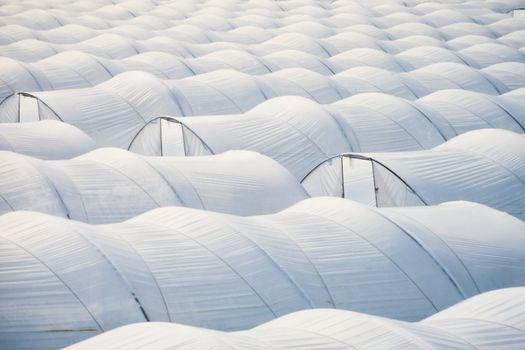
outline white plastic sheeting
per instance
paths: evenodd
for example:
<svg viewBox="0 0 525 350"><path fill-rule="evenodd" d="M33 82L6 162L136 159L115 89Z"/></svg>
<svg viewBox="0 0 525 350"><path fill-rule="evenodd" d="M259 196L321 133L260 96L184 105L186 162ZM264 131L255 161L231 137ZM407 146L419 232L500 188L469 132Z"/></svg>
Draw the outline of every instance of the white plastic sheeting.
<svg viewBox="0 0 525 350"><path fill-rule="evenodd" d="M279 162L301 180L320 162L346 152L408 151L429 149L464 132L484 128L501 128L523 134L525 127L525 111L515 100L520 97L490 97L483 94L460 90L444 90L413 102L379 93L359 94L328 105L320 105L306 98L286 96L272 99L243 114L185 118L172 117L152 120L135 138L129 149L142 154L153 155L169 155L175 152L189 156L220 153L228 150L243 149L256 151L266 155ZM515 95L524 97L525 89L520 89ZM178 132L165 132L169 128Z"/></svg>
<svg viewBox="0 0 525 350"><path fill-rule="evenodd" d="M385 53L396 54L406 50L427 46L452 50L457 52L457 56L446 51L436 51L455 61L462 61L477 68L507 60L522 61L524 39L519 37L525 30L524 19L503 19L502 23L509 30L498 37L488 34L483 29L479 32L466 25L451 37L438 32L424 32L428 25L409 23L399 25L400 32L392 34L389 30L381 30L372 26L358 25L345 28L343 32L324 38L316 38L316 24L309 33L303 33L300 28L294 28L288 33L278 35L259 43L244 43L261 40L252 40L249 33L243 32L237 33L241 43L222 41L216 41L196 44L185 42L175 37L192 36L187 33L170 33L140 40L134 39L129 27L123 28L122 34L106 33L72 44L56 44L34 39L27 39L0 46L0 55L21 62L34 62L72 51L78 51L108 59L122 59L149 52L162 52L183 58L198 57L224 50L239 50L261 56L278 53L290 49L326 58L335 56L357 48L367 48L378 49ZM474 42L464 39L468 35L475 36ZM431 58L424 58L419 62L433 62ZM493 49L493 53L482 53L488 48ZM202 37L206 38L206 33L199 33ZM64 27L64 31L74 29ZM419 35L413 34L422 29ZM271 36L262 34L264 38ZM481 56L475 57L479 51ZM4 28L12 29L11 25ZM309 21L306 26L313 24Z"/></svg>
<svg viewBox="0 0 525 350"><path fill-rule="evenodd" d="M110 61L76 52L64 53L32 65L14 61L7 58L1 58L0 78L4 82L0 94L0 102L18 91L42 91L89 87L103 82L122 72L137 70L149 73L160 79L178 79L223 69L234 69L246 74L259 75L274 72L288 68L303 68L322 75L336 75L332 78L352 94L364 91L385 91L401 97L412 99L426 95L432 92L449 88L459 88L491 94L500 94L525 85L525 63L517 62L507 62L490 65L482 69L473 68L457 62L428 63L422 67L406 72L394 72L380 66L382 61L375 63L372 56L379 51L373 49L371 54L359 48L345 55L339 64L333 64L328 60L322 60L312 55L291 50L281 52L277 55L258 57L238 51L228 50L191 60L178 59L167 54L157 53L149 53L126 59ZM410 64L417 65L417 57L410 57ZM361 53L363 63L355 62ZM429 52L421 52L426 56ZM344 64L344 68L338 67Z"/></svg>
<svg viewBox="0 0 525 350"><path fill-rule="evenodd" d="M178 80L161 80L150 74L138 72L125 73L91 88L48 91L18 94L6 99L0 106L0 122L23 122L47 119L58 119L73 125L84 131L101 145L115 147L128 148L134 137L146 123L162 115L183 116L242 113L273 97L287 95L302 96L323 104L331 103L362 92L380 92L412 100L441 89L461 89L481 92L489 95L504 92L507 88L496 88L506 83L513 86L522 86L525 82L525 77L518 74L509 73L511 67L494 69L495 74L502 74L496 85L484 74L476 73L470 68L452 63L431 65L437 69L424 78L426 73L420 71L429 67L403 74L422 73L416 79L422 79L416 83L400 82L381 75L387 71L377 71L378 75L374 78L373 68L356 68L329 77L301 68L289 68L268 74L255 76L231 70L222 70ZM455 69L470 71L474 76L460 74ZM442 71L444 84L436 83L440 76ZM491 105L491 96L484 105ZM458 106L456 110L465 109Z"/></svg>
<svg viewBox="0 0 525 350"><path fill-rule="evenodd" d="M422 8L429 5L412 6L398 2L392 7L384 1L372 4L353 1L327 3L287 1L286 5L267 2L268 8L261 8L262 1L248 1L244 3L237 1L224 2L211 1L191 4L149 3L148 14L137 8L122 8L131 2L118 4L117 16L112 18L98 9L71 12L71 7L60 10L49 8L49 4L33 3L17 12L11 4L11 10L3 12L0 6L0 23L9 28L0 37L0 45L30 39L59 44L69 44L88 39L107 33L125 34L135 39L143 39L159 36L170 36L189 43L223 42L244 43L259 43L281 34L297 32L319 38L326 38L339 33L351 32L366 33L374 37L393 39L410 35L409 29L418 28L422 34L445 39L472 34L482 35L491 38L502 36L521 27L520 22L507 15L489 10L487 4L432 3L431 8ZM92 21L94 16L98 16L98 23ZM32 15L34 20L29 22L27 17ZM508 8L515 8L507 1ZM93 15L88 19L85 13ZM44 10L34 10L37 6ZM524 1L515 1L518 5Z"/></svg>
<svg viewBox="0 0 525 350"><path fill-rule="evenodd" d="M176 116L241 113L274 96L295 95L311 98L320 103L329 103L360 92L381 92L409 99L415 99L439 90L455 88L497 95L525 85L524 65L525 21L504 13L520 6L523 0L455 3L429 3L390 1L357 2L337 1L329 3L302 0L275 3L271 1L218 1L162 3L151 1L124 1L117 4L102 2L87 4L82 1L65 6L55 1L34 2L30 0L0 5L0 53L4 56L0 65L0 120L13 122L46 119L61 119L83 130L100 145L127 148L144 125L164 114Z"/></svg>
<svg viewBox="0 0 525 350"><path fill-rule="evenodd" d="M5 151L0 152L0 213L18 210L32 210L91 223L104 223L120 221L161 206L185 206L241 215L250 215L276 212L308 197L304 189L290 173L273 160L253 152L240 151L224 153L218 156L200 157L142 157L127 151L116 149L103 148L69 160L44 161Z"/></svg>
<svg viewBox="0 0 525 350"><path fill-rule="evenodd" d="M431 148L461 133L482 128L500 128L522 133L525 127L525 108L523 104L525 89L519 89L501 96L488 96L484 94L460 90L444 90L414 101L410 101L380 93L359 94L328 105L321 105L303 97L284 96L271 99L242 114L183 118L171 117L154 119L142 127L137 122L138 134L104 133L93 125L92 135L97 137L99 147L107 144L107 138L133 140L126 148L134 152L147 155L168 155L189 156L220 153L229 150L243 149L257 151L278 161L292 172L300 180L323 160L347 152L407 151ZM39 127L38 122L13 124L0 124L0 134L15 137L26 134L32 137L24 142L24 147L14 146L8 149L22 153L37 151L29 154L45 159L70 157L80 154L72 151L93 148L93 141L85 142L87 137L70 138L68 133L61 134L63 127L58 123L45 122ZM57 149L38 146L49 139L48 134L56 136L62 147ZM31 131L45 128L41 133ZM75 135L81 132L76 130Z"/></svg>
<svg viewBox="0 0 525 350"><path fill-rule="evenodd" d="M311 0L273 2L268 0L232 1L223 1L219 2L214 0L205 1L181 0L175 4L149 0L140 1L136 0L95 0L90 2L70 0L65 3L52 0L44 0L36 2L32 0L5 0L0 10L1 15L17 15L16 20L25 20L31 15L39 14L32 25L43 27L36 19L45 18L50 22L47 27L52 28L61 25L64 21L50 21L60 15L83 19L86 13L95 15L109 23L116 20L124 20L149 15L155 15L167 19L171 18L179 19L184 17L172 15L177 13L190 14L216 13L217 11L228 14L243 11L266 14L274 19L290 14L315 15L319 18L331 17L334 11L338 12L353 9L354 14L380 17L399 12L408 12L407 16L413 14L433 14L428 17L437 17L446 22L455 19L442 13L436 14L431 13L439 10L453 8L461 9L466 15L472 13L480 15L485 14L488 19L498 17L496 12L507 12L512 9L520 8L524 2L520 0L509 0L505 1L493 0L486 1L472 0L464 2L436 1L431 3L421 0L410 0L406 1L392 0L372 0L366 3L340 0L334 1L329 4ZM208 26L214 26L219 20L215 18ZM47 9L49 12L30 10L34 8L39 9ZM398 16L393 16L395 21Z"/></svg>
<svg viewBox="0 0 525 350"><path fill-rule="evenodd" d="M0 296L0 348L56 348L125 324L148 321L174 322L223 330L246 329L294 311L315 308L345 309L417 321L479 292L525 284L524 223L513 216L476 204L459 202L433 207L379 209L336 198L313 198L276 213L310 196L298 181L322 160L347 152L427 149L468 130L494 126L523 133L525 70L525 20L505 12L524 7L524 0L428 0L315 1L227 0L5 0L0 5L0 122L43 122L0 126L0 147L42 158L69 158L96 146L112 146L159 155L205 155L237 148L257 149L279 160L286 168L263 155L242 151L202 157L146 157L115 149L100 149L69 160L41 160L3 150L0 155L0 214ZM471 198L522 217L524 196L522 136L500 132L498 144L469 135L435 149L435 165L421 153L404 154L417 179L406 178L363 155L344 156L321 164L304 183L311 189L336 189L336 195L379 205L421 205L453 198ZM345 336L362 348L372 339L375 347L461 347L472 338L472 346L518 344L523 333L479 321L486 315L493 322L515 321L518 303L504 306L494 297L494 308L511 315L502 321L499 314L477 306L467 309L478 321L447 322L442 316L413 325L365 316L349 320L344 312L317 311L310 316L291 316L251 332L267 336L272 345L282 341L290 347L348 345ZM246 332L230 344L222 332L210 340L194 329L178 339L191 348L195 338L211 346L216 340L243 348L258 346ZM200 115L228 115L229 128L205 116L194 120L195 130L173 118ZM136 348L151 338L130 338ZM393 153L393 168L406 166ZM264 101L292 94L249 111Z"/></svg>
<svg viewBox="0 0 525 350"><path fill-rule="evenodd" d="M458 199L481 203L506 212L525 220L525 137L505 130L495 129L483 129L466 133L430 150L404 152L347 154L328 160L321 164L308 175L302 183L311 195L334 195L361 201L379 206L430 205ZM367 189L363 189L363 182L367 179L370 184ZM352 190L358 188L362 190L358 195Z"/></svg>
<svg viewBox="0 0 525 350"><path fill-rule="evenodd" d="M291 312L313 308L335 308L363 312L406 320L419 320L475 294L495 289L523 285L525 281L525 258L523 254L525 223L511 216L478 204L459 202L432 207L377 209L337 198L317 198L304 201L277 214L253 217L240 217L186 208L160 208L120 224L92 226L43 214L17 211L0 217L3 267L0 274L1 316L0 338L4 348L55 348L128 323L147 321L167 321L222 330L246 329ZM340 328L332 324L334 331Z"/></svg>
<svg viewBox="0 0 525 350"><path fill-rule="evenodd" d="M97 10L83 16L54 14L50 11L34 9L35 5L22 13L0 16L0 23L6 28L0 34L0 51L2 55L25 61L37 60L68 50L79 50L108 57L124 58L144 51L165 50L187 56L195 56L211 52L218 47L240 47L244 50L265 53L286 48L287 44L324 56L335 54L357 44L346 36L355 34L363 41L368 41L386 51L404 48L394 41L418 35L423 36L426 42L443 41L444 47L448 41L470 35L481 37L476 41L506 42L506 35L525 29L525 22L519 18L489 10L486 3L462 7L455 4L435 4L441 8L436 7L424 9L424 5L413 7L397 4L394 8L355 2L325 5L316 3L307 4L287 1L290 7L272 4L274 8L257 13L251 8L234 11L217 9L218 3L192 13L172 13L177 9L169 8L163 14L163 6L155 4L155 14L138 16L135 10L120 9L125 18L104 19ZM183 5L171 4L179 10L183 10ZM204 44L220 43L214 47ZM301 35L305 38L297 40ZM387 45L392 41L394 45Z"/></svg>
<svg viewBox="0 0 525 350"><path fill-rule="evenodd" d="M354 48L329 58L318 57L311 53L295 50L285 50L265 55L259 56L237 49L221 50L195 58L181 58L169 53L157 52L143 53L123 59L111 59L99 57L79 51L67 51L33 63L26 63L6 57L0 57L0 78L4 85L0 93L0 102L10 95L20 91L39 91L89 87L107 80L120 73L131 71L143 71L154 75L162 79L178 79L222 69L234 69L244 73L258 75L272 72L287 68L304 68L325 75L332 75L355 67L370 67L382 70L356 70L355 74L362 76L366 73L373 76L379 84L384 76L391 80L407 81L412 87L421 81L421 75L428 78L428 71L422 70L412 74L393 74L392 72L410 71L437 63L453 63L473 68L459 70L465 75L487 74L491 81L498 83L502 74L494 73L495 68L506 71L508 76L519 82L518 86L510 86L503 84L501 88L524 86L523 80L525 56L516 49L500 45L483 43L463 50L455 51L440 47L424 46L414 48L397 55L386 53L376 48ZM490 50L491 56L480 55L478 51ZM443 86L443 78L438 80ZM468 54L462 51L473 52Z"/></svg>
<svg viewBox="0 0 525 350"><path fill-rule="evenodd" d="M87 135L80 130L68 124L56 121L50 120L30 123L12 123L0 124L0 150L14 152L42 159L69 159L86 153L96 148L95 142Z"/></svg>
<svg viewBox="0 0 525 350"><path fill-rule="evenodd" d="M500 128L522 133L525 127L525 89L519 89L501 96L490 96L479 93L460 90L443 90L414 101L410 101L380 93L359 94L328 105L322 105L303 97L284 96L271 99L242 114L181 118L173 117L157 118L142 126L137 122L138 134L104 133L93 126L93 136L97 137L99 147L107 144L107 137L130 140L131 144L124 147L134 152L147 155L189 156L213 154L240 149L251 150L267 155L282 164L300 180L318 164L328 158L347 152L411 151L431 148L461 133L482 128ZM56 134L64 149L76 149L84 138L72 139L65 134L60 136L60 123L44 123L47 133ZM23 134L39 127L37 123L0 124L0 134ZM80 154L55 152L54 149L39 148L38 158L61 158ZM48 139L46 133L31 133L32 142L28 146L37 148ZM25 154L17 147L11 149ZM93 147L91 141L84 147Z"/></svg>
<svg viewBox="0 0 525 350"><path fill-rule="evenodd" d="M266 349L270 348L287 349L364 349L370 350L399 349L491 349L495 348L516 349L525 346L525 288L509 288L485 293L467 300L420 322L409 323L380 318L348 311L332 310L310 310L295 313L244 332L227 333L175 324L163 323L143 323L126 326L69 347L70 350L105 349L156 349L154 350L195 348L204 349Z"/></svg>
<svg viewBox="0 0 525 350"><path fill-rule="evenodd" d="M258 56L238 49L221 50L196 58L181 58L169 53L157 52L144 53L124 59L114 60L100 57L78 51L67 51L33 63L26 63L3 56L0 60L0 78L6 85L0 93L0 101L18 91L38 91L88 87L100 83L126 71L138 70L150 73L162 79L177 79L222 69L232 68L248 74L263 74L286 68L305 68L327 76L357 67L367 67L374 68L371 83L381 83L385 77L399 85L405 81L413 87L432 74L438 75L436 85L453 84L458 76L454 71L463 73L465 79L474 78L483 84L478 88L506 90L512 87L500 83L500 77L503 73L494 72L493 66L513 67L515 69L503 69L510 75L520 78L522 87L525 57L518 53L502 53L499 59L485 59L478 64L474 59L479 56L475 51L470 58L464 54L437 47L422 46L397 55L389 54L374 48L355 48L326 59L313 54L296 50L285 50L266 55ZM496 52L501 51L501 46L480 48L478 50L491 49ZM436 63L454 63L459 66L454 69L454 65L443 65L432 68ZM352 74L362 75L368 70L360 69ZM445 80L447 71L452 78L452 82ZM414 73L393 73L416 70ZM491 88L486 88L487 83L495 85ZM475 84L470 84L471 89Z"/></svg>

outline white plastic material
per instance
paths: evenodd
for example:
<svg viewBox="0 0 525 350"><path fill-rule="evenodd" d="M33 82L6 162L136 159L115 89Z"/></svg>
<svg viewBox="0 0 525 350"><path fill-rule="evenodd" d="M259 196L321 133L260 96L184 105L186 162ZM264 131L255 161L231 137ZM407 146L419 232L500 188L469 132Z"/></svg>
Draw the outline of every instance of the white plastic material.
<svg viewBox="0 0 525 350"><path fill-rule="evenodd" d="M273 160L253 152L234 151L215 156L203 157L142 157L127 151L116 149L102 148L70 160L58 161L44 161L4 151L0 152L0 213L17 210L32 210L92 223L104 223L121 221L155 208L166 206L184 206L240 215L252 215L276 212L308 197L304 189L289 172Z"/></svg>
<svg viewBox="0 0 525 350"><path fill-rule="evenodd" d="M68 124L50 120L31 123L13 123L0 125L0 150L10 151L42 159L69 159L86 153L96 148L95 142L87 135L80 130Z"/></svg>
<svg viewBox="0 0 525 350"><path fill-rule="evenodd" d="M313 310L298 312L266 323L258 327L242 332L227 333L175 324L161 323L143 323L126 326L69 347L68 350L85 350L97 348L134 349L138 346L142 349L184 349L188 347L203 349L229 349L233 348L254 349L266 349L270 347L281 349L408 349L487 349L501 347L511 349L521 347L525 341L525 322L523 306L525 302L525 288L509 288L485 293L469 299L420 322L410 323L375 317L354 312L337 310Z"/></svg>
<svg viewBox="0 0 525 350"><path fill-rule="evenodd" d="M377 209L338 198L317 198L304 201L277 214L253 217L240 217L186 208L174 207L157 209L120 224L90 225L42 214L20 211L0 216L2 257L0 277L1 313L0 342L3 348L31 347L56 348L103 331L134 322L155 321L173 322L222 330L243 330L295 311L314 308L337 308L413 321L422 319L473 295L498 288L518 286L525 284L525 258L523 254L525 223L511 216L478 204L458 202L431 207ZM339 328L336 322L325 328L335 331Z"/></svg>
<svg viewBox="0 0 525 350"><path fill-rule="evenodd" d="M369 163L373 163L373 172L368 176L374 180L376 190L376 205L389 206L431 205L453 200L466 200L481 203L506 212L525 220L525 138L521 135L498 129L483 129L466 133L430 150L411 152L397 152L341 155L345 157L367 158ZM318 166L303 182L310 195L341 195L336 186L319 186L322 181L318 178L327 176L325 172L326 167ZM339 176L339 182L345 181L345 188L358 187L362 186L362 178L352 181L347 176L343 179ZM353 171L350 167L342 167L342 173ZM358 200L361 198L344 196ZM330 163L335 162L331 158Z"/></svg>

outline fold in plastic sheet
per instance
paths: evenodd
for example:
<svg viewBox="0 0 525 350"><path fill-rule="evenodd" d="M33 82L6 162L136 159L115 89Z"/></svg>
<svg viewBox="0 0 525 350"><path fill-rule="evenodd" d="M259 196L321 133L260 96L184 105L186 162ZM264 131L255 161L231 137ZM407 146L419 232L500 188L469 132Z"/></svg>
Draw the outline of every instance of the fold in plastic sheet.
<svg viewBox="0 0 525 350"><path fill-rule="evenodd" d="M398 152L341 155L341 157L354 157L372 162L374 171L370 176L375 177L376 197L376 205L404 206L425 204L431 205L453 200L465 200L481 203L524 219L525 195L525 138L521 135L498 129L483 129L466 133L432 149L413 152ZM326 167L320 165L302 182L311 196L328 195L340 195L340 190L331 182L326 182L325 186L321 178L326 176ZM357 186L361 183L351 184L346 181L345 187ZM343 166L342 173L352 170ZM331 172L331 178L338 175ZM335 160L326 161L332 164ZM344 181L341 174L340 182Z"/></svg>
<svg viewBox="0 0 525 350"><path fill-rule="evenodd" d="M314 308L338 308L413 321L419 320L475 294L499 288L518 286L525 282L523 247L525 224L516 218L478 204L459 202L432 207L377 209L337 198L318 198L304 201L277 214L253 217L241 217L177 207L158 209L119 224L89 225L42 214L21 211L0 216L2 231L0 238L4 268L0 274L0 293L4 296L0 309L2 316L1 339L5 348L62 346L99 332L130 323L146 321L166 321L222 330L246 329L295 311ZM45 337L49 343L39 343ZM332 330L340 329L334 324Z"/></svg>
<svg viewBox="0 0 525 350"><path fill-rule="evenodd" d="M303 187L289 172L271 159L253 152L239 151L208 157L143 157L120 149L100 149L70 160L60 161L43 161L9 152L3 152L0 166L1 190L1 211L32 210L92 223L104 223L121 221L155 208L165 206L185 206L241 215L263 214L276 212L308 197Z"/></svg>
<svg viewBox="0 0 525 350"><path fill-rule="evenodd" d="M405 206L414 206L425 205L425 202L408 186L395 174L389 171L384 171L383 166L378 164L367 161L372 167L373 174L366 179L369 181L373 181L375 200L374 204L378 207L393 207L398 206L400 202ZM352 198L356 201L358 197L354 196L352 192L347 190L345 193L347 198ZM347 181L346 185L350 189L357 185L358 188L358 183ZM360 198L359 201L365 203ZM381 190L375 191L376 188Z"/></svg>

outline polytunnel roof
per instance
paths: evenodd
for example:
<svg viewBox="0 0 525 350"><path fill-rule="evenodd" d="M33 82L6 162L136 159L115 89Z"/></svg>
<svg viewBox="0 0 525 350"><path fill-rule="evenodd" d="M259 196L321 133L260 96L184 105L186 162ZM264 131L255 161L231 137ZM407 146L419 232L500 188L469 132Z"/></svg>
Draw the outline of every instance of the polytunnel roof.
<svg viewBox="0 0 525 350"><path fill-rule="evenodd" d="M318 4L314 2L310 13L297 13L298 8L275 9L256 13L249 13L244 9L230 11L211 6L208 1L205 5L208 13L191 10L191 14L181 14L189 18L178 18L167 6L157 5L155 13L145 14L132 13L129 9L120 8L129 18L107 18L95 12L96 16L76 16L71 12L64 12L53 16L49 10L33 9L0 17L1 23L5 25L18 26L27 30L23 38L38 38L42 40L61 38L61 28L73 25L89 27L90 31L83 36L93 35L98 32L109 31L122 26L134 25L144 29L162 33L190 25L212 32L219 32L237 31L250 24L265 29L274 35L293 31L315 36L325 37L356 24L365 25L378 31L385 31L393 38L405 36L408 28L423 28L425 34L447 38L467 33L479 33L489 36L501 35L513 30L509 25L500 25L501 21L509 21L516 26L521 23L519 18L514 18L488 11L482 14L477 7L478 13L471 13L448 4L441 9L431 9L424 12L415 13L405 6L393 8L385 7L385 13L372 13L362 7L341 6L336 9L320 9ZM189 36L188 41L195 40L196 36ZM45 32L52 32L51 36ZM162 13L163 9L169 12Z"/></svg>
<svg viewBox="0 0 525 350"><path fill-rule="evenodd" d="M201 157L142 157L127 151L117 149L101 148L70 160L52 161L43 161L14 153L2 151L2 161L0 165L0 209L2 213L17 210L32 210L92 223L107 223L126 219L160 206L187 206L234 214L249 215L275 212L308 197L301 185L288 171L272 160L257 153L245 151L228 152L217 156Z"/></svg>
<svg viewBox="0 0 525 350"><path fill-rule="evenodd" d="M435 90L458 87L495 95L509 90L504 85L505 80L512 87L525 85L525 77L515 74L510 77L508 70L494 70L490 74L501 75L506 79L489 78L489 73L481 73L460 65L450 63L433 65L441 67L429 75L425 71L428 67L405 73L391 73L372 68L355 68L328 77L303 68L289 68L262 75L252 75L230 70L219 70L178 80L163 80L144 72L126 72L93 87L17 94L6 99L0 106L0 118L3 122L34 121L41 119L59 119L80 128L101 145L128 148L133 138L142 127L154 118L167 114L177 116L242 113L275 96L293 95L310 98L320 103L331 103L362 92L381 92L411 99L428 94ZM457 69L470 71L473 76L458 74ZM396 77L388 74L407 75L396 83ZM429 88L432 84L441 81L445 84L437 84L438 88ZM375 70L378 76L368 74Z"/></svg>
<svg viewBox="0 0 525 350"><path fill-rule="evenodd" d="M355 56L356 60L338 60L352 64L377 64L382 68L403 69L419 67L432 63L428 56L445 57L478 68L507 61L523 62L525 56L518 50L525 42L514 34L525 28L525 20L478 8L479 4L473 3L466 6L447 4L426 8L427 4L419 4L413 7L372 4L320 8L318 3L307 6L298 3L290 8L265 4L259 13L248 14L252 2L240 7L224 8L222 3L214 6L207 2L205 6L160 4L150 3L144 8L128 3L109 6L95 11L91 6L80 12L69 8L44 10L57 4L37 4L42 9L34 9L35 3L21 5L17 10L13 8L0 17L0 51L3 56L26 62L36 62L28 68L41 86L49 85L46 80L53 80L52 89L67 89L67 76L76 72L56 74L41 72L38 60L58 56L73 50L96 56L100 60L115 58L120 60L145 53L159 51L188 59L226 49L236 49L259 55L266 55L294 49L308 52L317 58L328 57L336 59L337 55ZM359 49L369 47L389 55L394 63L363 61L368 55L357 52L350 54L351 49ZM437 55L422 51L415 55L416 50L430 45L445 51ZM131 69L154 71L149 65L124 65L120 68L127 71ZM106 63L91 62L91 66L102 77ZM83 87L83 77L79 75L70 87ZM17 87L21 91L31 91L31 83ZM341 20L350 15L347 11L352 11L351 19ZM73 61L65 64L75 66L79 64ZM15 75L26 75L22 71ZM412 51L404 56L405 50ZM182 76L169 76L173 79Z"/></svg>
<svg viewBox="0 0 525 350"><path fill-rule="evenodd" d="M0 124L0 150L10 151L42 159L67 159L79 156L96 148L95 142L87 135L80 130L69 124L51 120L29 123L8 123Z"/></svg>
<svg viewBox="0 0 525 350"><path fill-rule="evenodd" d="M398 344L416 349L439 348L470 349L497 346L505 339L505 347L521 346L525 331L523 321L525 288L509 288L488 292L471 298L420 322L408 323L347 311L322 309L297 312L266 323L246 331L228 333L182 325L156 322L128 325L74 345L67 349L76 350L117 346L122 349L133 349L135 344L140 344L143 349L181 349L190 346L205 349L229 349L233 347L256 349L265 349L272 347L283 349L312 349L320 347L326 349L384 349Z"/></svg>
<svg viewBox="0 0 525 350"><path fill-rule="evenodd" d="M486 293L472 298L437 314L441 322L436 322L433 317L420 322L409 323L380 318L348 311L319 309L297 312L243 332L228 333L181 325L157 322L149 323L140 323L122 327L91 339L76 344L67 348L73 350L117 346L123 349L131 349L138 344L143 349L175 349L184 348L188 345L202 349L229 349L233 347L256 349L266 349L271 346L281 349L294 349L298 347L305 349L320 347L328 349L383 349L395 343L407 344L416 349L439 348L470 349L497 346L504 336L506 347L519 346L524 336L523 315L524 288L508 288ZM472 329L484 329L483 336ZM341 327L333 327L334 321ZM499 322L492 321L495 315ZM483 313L478 313L476 309L482 309Z"/></svg>
<svg viewBox="0 0 525 350"><path fill-rule="evenodd" d="M473 130L490 127L502 128L520 133L524 133L525 115L522 109L516 107L513 101L504 96L487 98L487 95L460 90L444 90L413 102L385 94L373 93L359 94L328 105L320 105L306 98L287 96L270 99L244 114L185 118L166 117L169 126L173 120L184 126L180 134L162 134L162 121L154 120L137 135L130 147L133 151L146 154L161 154L160 143L164 146L162 154L169 154L175 139L184 143L184 155L217 154L228 150L245 149L260 152L279 162L301 180L321 161L345 152L407 151L429 149L459 134Z"/></svg>
<svg viewBox="0 0 525 350"><path fill-rule="evenodd" d="M207 30L208 40L218 41L232 39L242 41L242 36L229 34L244 28L247 23L254 22L254 18L258 18L258 26L270 25L266 30L270 36L276 36L288 32L291 26L298 33L312 35L310 27L315 26L325 29L323 35L329 37L338 32L343 33L355 28L358 32L365 30L360 26L348 26L347 23L368 23L365 32L389 31L391 27L424 25L420 22L435 22L425 26L431 35L439 35L434 31L441 31L440 25L446 33L449 26L454 25L461 27L468 27L467 33L480 31L477 26L473 28L473 22L482 22L489 29L483 32L489 37L505 35L523 26L523 21L517 18L509 18L501 14L484 15L474 14L470 16L460 15L457 9L440 10L434 11L426 15L411 15L407 18L402 12L406 12L407 8L401 7L394 10L400 12L381 17L375 17L369 13L352 16L353 21L337 21L338 16L346 15L345 8L341 6L341 13L326 18L318 13L308 16L289 15L283 18L276 18L276 13L270 13L263 15L250 15L251 21L246 21L248 16L237 13L227 13L223 16L235 16L228 19L230 25L224 26L224 19L216 15L199 16L206 20L197 20L198 16L194 14L190 19L183 21L175 18L170 22L160 18L160 11L150 16L141 16L123 21L111 21L101 28L93 23L82 23L82 17L76 16L70 19L75 21L75 27L83 27L90 32L83 35L93 37L102 33L113 32L119 33L119 28L127 27L127 34L133 26L150 36L168 34L180 31L185 32L184 41L189 42L202 41L202 31ZM9 25L10 33L15 39L8 37L2 41L6 43L22 39L37 39L43 41L56 39L60 41L64 36L72 36L64 28L71 26L66 19L62 18L58 21L54 18L51 22L57 26L52 30L33 29L26 27L36 23L35 19L40 15L49 16L48 12L32 10L32 16L27 16L19 24ZM193 31L190 36L185 30L190 20L196 23L200 32ZM16 24L16 15L3 19ZM223 25L215 26L213 22L223 22ZM33 22L24 24L26 18ZM444 27L444 20L450 25ZM338 22L342 26L346 28L338 28ZM390 33L390 39L396 39ZM407 21L412 23L402 24Z"/></svg>
<svg viewBox="0 0 525 350"><path fill-rule="evenodd" d="M192 145L200 141L210 153L218 154L227 150L240 149L257 150L282 164L299 179L301 174L306 172L322 160L350 149L344 135L340 132L338 124L330 114L320 105L308 99L297 97L280 97L268 101L259 105L248 113L228 116L216 116L181 118L175 119L184 126L182 135L186 156L196 155L200 148ZM144 145L140 143L142 139L171 138L176 136L163 136L159 131L160 123L154 123L143 129L130 148L133 151L146 154L153 150L149 144ZM148 128L155 128L155 132L148 130ZM193 135L199 140L193 141ZM167 141L160 140L163 144ZM164 151L168 151L164 145Z"/></svg>
<svg viewBox="0 0 525 350"><path fill-rule="evenodd" d="M525 263L521 248L525 242L523 222L501 212L474 203L458 202L433 207L377 209L337 198L318 198L304 201L277 214L254 217L240 217L180 207L160 208L119 224L94 226L37 213L20 211L0 216L2 245L10 261L2 273L1 293L7 298L0 306L3 316L2 343L31 346L38 342L40 348L63 346L100 332L133 322L168 321L225 330L245 329L294 311L313 308L347 309L406 320L419 320L466 298L484 291L523 284ZM362 265L367 265L367 273L363 274ZM370 275L376 276L371 284ZM14 307L23 304L31 307Z"/></svg>
<svg viewBox="0 0 525 350"><path fill-rule="evenodd" d="M407 47L404 39L412 37L416 33L425 39L410 45L434 44L448 48L448 42L468 35L487 38L484 42L489 42L507 44L505 36L517 31L525 29L525 23L522 19L505 17L492 24L478 25L463 23L452 24L437 29L427 24L417 23L403 23L387 28L381 28L368 24L357 24L340 28L330 28L315 23L318 19L304 20L300 23L274 28L259 29L256 33L251 28L233 29L228 28L208 29L202 28L204 20L196 25L181 24L166 28L154 28L141 26L138 22L102 29L97 29L80 24L74 26L81 34L76 37L71 37L68 25L49 31L30 29L14 24L3 26L7 29L0 34L0 52L9 57L29 62L48 57L67 50L79 50L89 53L96 53L105 57L125 58L143 52L159 50L186 56L196 56L213 51L213 46L206 47L201 44L219 43L241 47L245 50L269 53L289 47L324 57L332 56L356 45L349 40L352 36L359 38L362 44L368 43L367 47L381 46L383 50L393 53ZM177 47L162 47L155 45L155 38L164 38L180 45ZM42 43L32 52L22 52L20 43ZM111 41L117 43L113 50L106 52L92 45L93 43L108 48ZM261 20L252 17L251 25ZM157 24L160 19L151 17ZM497 28L497 34L491 28ZM400 41L400 48L395 41ZM451 49L458 48L451 45Z"/></svg>
<svg viewBox="0 0 525 350"><path fill-rule="evenodd" d="M143 323L110 337L111 347L120 347L124 336L128 346L279 348L451 348L518 347L525 343L522 289L509 289L461 304L463 300L487 291L525 285L524 227L525 190L525 17L525 0L340 0L328 1L306 0L3 0L0 4L0 315L0 348L56 349L129 323ZM348 198L381 207L364 206ZM334 197L310 198L324 193Z"/></svg>
<svg viewBox="0 0 525 350"><path fill-rule="evenodd" d="M502 128L521 133L525 126L525 113L520 105L524 88L499 97L459 90L446 90L434 93L413 102L383 94L372 93L355 95L330 105L319 105L306 98L287 96L272 99L241 115L182 118L176 118L185 128L183 139L185 154L189 156L199 154L192 143L192 135L196 136L211 154L233 149L249 149L265 154L281 163L300 179L324 158L350 151L359 152L395 151L427 149L464 132L481 128ZM165 136L159 131L159 119L155 119L147 124L139 121L131 130L120 130L117 123L112 136L115 141L132 139L131 145L123 143L124 147L143 154L162 155L160 143ZM23 123L6 127L0 126L0 133L17 135L33 128L34 123ZM70 140L60 134L60 124L48 123L49 133L57 134L65 149L69 144L74 150L80 139ZM79 124L96 138L99 147L107 143L107 134L100 135L96 123L89 127ZM55 155L45 149L40 149L38 156L42 158L61 158L60 154ZM45 142L47 136L43 133L31 136L37 143ZM173 154L170 149L173 142L164 145L164 154ZM176 138L174 134L170 134L170 139Z"/></svg>
<svg viewBox="0 0 525 350"><path fill-rule="evenodd" d="M373 172L377 178L377 173L392 173L410 188L425 204L430 205L458 199L478 202L509 213L521 219L525 218L523 209L525 205L525 138L521 135L509 131L497 129L482 129L463 134L432 149L410 152L370 153L360 153L357 157L366 157L379 165L375 168Z"/></svg>

